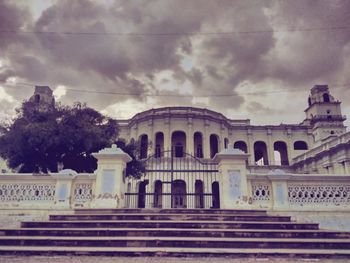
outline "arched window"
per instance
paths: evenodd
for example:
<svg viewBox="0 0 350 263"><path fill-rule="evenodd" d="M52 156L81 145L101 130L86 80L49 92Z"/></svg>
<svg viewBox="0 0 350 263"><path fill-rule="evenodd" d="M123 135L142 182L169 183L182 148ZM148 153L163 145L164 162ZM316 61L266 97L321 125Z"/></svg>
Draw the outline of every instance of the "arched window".
<svg viewBox="0 0 350 263"><path fill-rule="evenodd" d="M162 182L160 180L156 180L154 186L154 204L153 204L155 208L161 208L162 206L162 192L163 194L162 186Z"/></svg>
<svg viewBox="0 0 350 263"><path fill-rule="evenodd" d="M148 142L148 136L144 134L140 138L140 159L144 159L147 158Z"/></svg>
<svg viewBox="0 0 350 263"><path fill-rule="evenodd" d="M269 165L267 150L267 147L265 142L261 141L258 141L254 143L254 151L255 163L258 165Z"/></svg>
<svg viewBox="0 0 350 263"><path fill-rule="evenodd" d="M325 93L323 95L323 101L326 102L330 102L330 99L329 94Z"/></svg>
<svg viewBox="0 0 350 263"><path fill-rule="evenodd" d="M275 163L279 165L289 165L288 154L287 148L287 144L285 142L281 141L276 141L274 144L274 151L278 153L278 154L275 155L275 157L279 157L280 158L275 158Z"/></svg>
<svg viewBox="0 0 350 263"><path fill-rule="evenodd" d="M236 149L238 149L246 153L247 153L247 144L243 141L236 141L234 144L233 148Z"/></svg>
<svg viewBox="0 0 350 263"><path fill-rule="evenodd" d="M311 106L311 98L309 96L308 101L308 105Z"/></svg>
<svg viewBox="0 0 350 263"><path fill-rule="evenodd" d="M194 135L194 153L195 157L199 158L203 158L203 151L202 147L203 143L203 138L202 133L198 132L195 132Z"/></svg>
<svg viewBox="0 0 350 263"><path fill-rule="evenodd" d="M204 208L204 203L203 186L203 182L200 180L196 180L195 183L195 208Z"/></svg>
<svg viewBox="0 0 350 263"><path fill-rule="evenodd" d="M213 158L219 151L219 139L217 135L216 134L212 134L211 136L210 134L210 158Z"/></svg>
<svg viewBox="0 0 350 263"><path fill-rule="evenodd" d="M161 132L157 132L155 138L155 157L158 158L163 157L161 156L164 150L164 134Z"/></svg>
<svg viewBox="0 0 350 263"><path fill-rule="evenodd" d="M186 136L185 132L181 131L177 131L172 133L172 147L173 153L175 157L184 157L184 153L186 152Z"/></svg>
<svg viewBox="0 0 350 263"><path fill-rule="evenodd" d="M306 142L304 141L295 141L294 144L294 150L308 150L308 146Z"/></svg>

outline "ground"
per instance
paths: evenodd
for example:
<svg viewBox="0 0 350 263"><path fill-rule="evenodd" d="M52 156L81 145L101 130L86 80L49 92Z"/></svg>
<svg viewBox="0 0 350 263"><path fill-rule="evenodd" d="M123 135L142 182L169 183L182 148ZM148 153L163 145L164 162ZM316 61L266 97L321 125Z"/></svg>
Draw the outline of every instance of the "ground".
<svg viewBox="0 0 350 263"><path fill-rule="evenodd" d="M349 259L300 259L270 258L252 258L248 259L244 258L240 258L236 259L232 258L182 258L150 257L142 257L138 258L132 257L89 257L83 256L77 257L53 256L49 257L45 256L32 256L28 257L22 256L0 256L0 263L46 263L48 262L63 263L67 262L72 263L93 263L97 262L102 263L125 263L129 262L138 263L195 263L199 262L202 263L237 263L242 262L246 263L267 262L307 262L330 263L344 263L349 262Z"/></svg>

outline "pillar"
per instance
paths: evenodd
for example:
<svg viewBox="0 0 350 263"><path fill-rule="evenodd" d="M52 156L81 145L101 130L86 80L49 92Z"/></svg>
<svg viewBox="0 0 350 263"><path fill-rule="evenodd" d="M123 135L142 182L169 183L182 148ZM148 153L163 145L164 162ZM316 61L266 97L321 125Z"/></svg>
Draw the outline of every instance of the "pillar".
<svg viewBox="0 0 350 263"><path fill-rule="evenodd" d="M67 209L71 208L71 201L74 194L73 183L72 184L73 179L77 176L77 172L73 170L69 169L66 169L62 170L58 173L52 176L56 179L55 201L55 206L58 208Z"/></svg>
<svg viewBox="0 0 350 263"><path fill-rule="evenodd" d="M287 174L286 175L284 171L278 169L271 172L268 176L268 177L271 181L272 189L270 194L272 199L273 210L289 210L288 190L288 186L287 182L290 177L291 176Z"/></svg>
<svg viewBox="0 0 350 263"><path fill-rule="evenodd" d="M246 162L249 157L249 155L237 149L233 149L231 144L227 149L223 149L222 151L215 155L214 160L219 163L219 176L220 198L220 204L221 208L226 209L249 209L250 207L249 200L252 195L248 192L247 171L246 166Z"/></svg>
<svg viewBox="0 0 350 263"><path fill-rule="evenodd" d="M271 129L268 129L267 132L267 149L268 161L269 165L275 165L274 147L274 144L272 138L272 133Z"/></svg>
<svg viewBox="0 0 350 263"><path fill-rule="evenodd" d="M111 148L106 148L96 153L91 154L98 160L98 162L95 191L94 198L91 206L94 208L123 208L125 199L124 194L126 192L125 179L125 173L126 163L130 162L132 158L115 145L113 144Z"/></svg>

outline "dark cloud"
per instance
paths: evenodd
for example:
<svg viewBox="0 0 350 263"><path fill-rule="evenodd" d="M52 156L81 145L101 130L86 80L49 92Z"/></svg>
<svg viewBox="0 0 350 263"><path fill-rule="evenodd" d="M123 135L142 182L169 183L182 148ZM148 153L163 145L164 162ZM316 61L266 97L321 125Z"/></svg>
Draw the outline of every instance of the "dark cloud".
<svg viewBox="0 0 350 263"><path fill-rule="evenodd" d="M132 97L140 103L151 104L144 94L182 93L190 85L193 96L164 98L154 97L151 107L174 105L193 105L193 99L197 99L194 106L207 107L223 112L245 108L250 112L269 112L270 108L261 103L249 101L249 97L241 95L240 84L249 82L260 92L280 84L287 92L292 89L309 89L315 83L349 83L350 30L306 31L288 31L292 28L326 28L350 25L350 1L345 0L325 1L269 1L219 0L215 1L159 0L147 1L135 0L125 1L119 0L106 4L102 1L79 0L75 1L63 0L57 1L41 13L39 17L33 17L27 3L1 0L0 5L0 23L2 28L16 30L60 32L75 32L80 34L0 34L0 60L6 61L6 66L0 67L0 81L4 82L13 76L22 81L54 86L63 85L75 89L140 94ZM69 91L62 99L66 104L78 100L100 109L128 100L130 96L97 94ZM17 90L7 89L8 93L19 99ZM172 91L161 89L162 85L173 86ZM206 100L197 100L208 94L214 95ZM232 34L210 34L214 32L237 32ZM129 35L130 31L139 34ZM234 96L215 96L227 94Z"/></svg>

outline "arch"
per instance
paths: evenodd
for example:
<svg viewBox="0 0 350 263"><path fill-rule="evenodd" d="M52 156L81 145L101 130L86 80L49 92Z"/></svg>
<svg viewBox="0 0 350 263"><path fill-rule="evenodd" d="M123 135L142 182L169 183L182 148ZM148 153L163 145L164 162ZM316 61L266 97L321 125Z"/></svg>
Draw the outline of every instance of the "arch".
<svg viewBox="0 0 350 263"><path fill-rule="evenodd" d="M186 188L186 182L182 180L177 180L173 181L171 186L172 202L172 208L185 208L187 207Z"/></svg>
<svg viewBox="0 0 350 263"><path fill-rule="evenodd" d="M324 93L323 96L323 102L330 102L330 98L328 93Z"/></svg>
<svg viewBox="0 0 350 263"><path fill-rule="evenodd" d="M210 158L213 158L219 151L219 137L215 134L211 134L210 137Z"/></svg>
<svg viewBox="0 0 350 263"><path fill-rule="evenodd" d="M224 148L227 149L228 148L229 142L228 138L224 138Z"/></svg>
<svg viewBox="0 0 350 263"><path fill-rule="evenodd" d="M216 181L215 180L212 184L212 208L220 208L220 190L219 183Z"/></svg>
<svg viewBox="0 0 350 263"><path fill-rule="evenodd" d="M200 180L196 180L195 183L195 208L204 208L204 203L203 186L203 182Z"/></svg>
<svg viewBox="0 0 350 263"><path fill-rule="evenodd" d="M186 152L186 133L182 131L176 131L172 133L172 139L171 137L172 144L171 142L172 148L172 150L175 157L184 157L184 153Z"/></svg>
<svg viewBox="0 0 350 263"><path fill-rule="evenodd" d="M261 141L256 141L254 144L254 151L255 163L258 165L269 165L267 149L267 146L265 142Z"/></svg>
<svg viewBox="0 0 350 263"><path fill-rule="evenodd" d="M148 183L148 180L144 181L143 181L138 184L138 208L145 208L146 194L146 187Z"/></svg>
<svg viewBox="0 0 350 263"><path fill-rule="evenodd" d="M162 181L158 180L156 180L154 184L154 200L153 204L155 208L162 208L162 196L163 192L162 185L163 187Z"/></svg>
<svg viewBox="0 0 350 263"><path fill-rule="evenodd" d="M194 135L193 139L194 141L194 153L195 157L199 158L203 158L203 137L201 132L195 132Z"/></svg>
<svg viewBox="0 0 350 263"><path fill-rule="evenodd" d="M164 151L164 134L161 132L157 132L155 136L155 157L158 158L163 157L161 156Z"/></svg>
<svg viewBox="0 0 350 263"><path fill-rule="evenodd" d="M294 145L294 150L308 150L308 146L306 142L305 141L301 141L302 140L298 141L295 141L293 147Z"/></svg>
<svg viewBox="0 0 350 263"><path fill-rule="evenodd" d="M287 144L283 141L278 141L274 142L274 151L279 153L274 155L276 156L274 157L278 157L280 158L275 158L275 163L278 165L289 165L288 154L287 148Z"/></svg>
<svg viewBox="0 0 350 263"><path fill-rule="evenodd" d="M144 134L142 136L141 134L139 141L140 139L140 159L144 159L147 158L148 142L148 135Z"/></svg>
<svg viewBox="0 0 350 263"><path fill-rule="evenodd" d="M246 142L242 141L236 141L234 144L233 148L236 149L238 149L246 153L247 153L247 146Z"/></svg>

